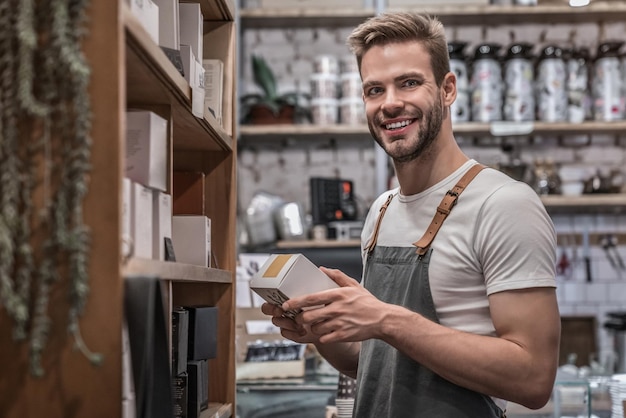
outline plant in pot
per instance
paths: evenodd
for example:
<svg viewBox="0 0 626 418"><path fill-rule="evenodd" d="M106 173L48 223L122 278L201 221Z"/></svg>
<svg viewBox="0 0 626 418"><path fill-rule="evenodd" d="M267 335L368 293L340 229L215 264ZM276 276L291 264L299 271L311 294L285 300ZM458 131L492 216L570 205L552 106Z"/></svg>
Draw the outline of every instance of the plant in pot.
<svg viewBox="0 0 626 418"><path fill-rule="evenodd" d="M240 111L242 115L242 123L247 124L290 124L304 120L311 120L310 110L306 105L308 97L305 93L297 92L292 92L279 94L275 76L272 70L263 57L252 55L252 69L254 82L261 89L262 93L255 93L245 95L240 98Z"/></svg>

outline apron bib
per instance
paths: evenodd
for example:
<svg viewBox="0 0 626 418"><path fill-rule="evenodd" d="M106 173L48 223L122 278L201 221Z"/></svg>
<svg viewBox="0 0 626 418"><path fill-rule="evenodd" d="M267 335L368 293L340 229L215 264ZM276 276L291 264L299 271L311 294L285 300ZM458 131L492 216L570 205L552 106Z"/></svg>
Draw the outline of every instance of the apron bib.
<svg viewBox="0 0 626 418"><path fill-rule="evenodd" d="M381 340L371 339L362 342L357 380L358 384L353 417L360 418L501 418L505 415L490 397L459 386L441 377ZM363 279L364 286L376 297L385 302L401 306L418 313L434 322L439 323L430 288L428 268L432 252L430 245L443 221L456 202L459 194L483 166L474 166L469 176L464 176L454 189L446 194L431 225L422 239L415 243L417 250L412 247L381 247L376 245L378 230L387 207L393 196L389 197L386 204L381 208L371 243L367 247L369 252Z"/></svg>

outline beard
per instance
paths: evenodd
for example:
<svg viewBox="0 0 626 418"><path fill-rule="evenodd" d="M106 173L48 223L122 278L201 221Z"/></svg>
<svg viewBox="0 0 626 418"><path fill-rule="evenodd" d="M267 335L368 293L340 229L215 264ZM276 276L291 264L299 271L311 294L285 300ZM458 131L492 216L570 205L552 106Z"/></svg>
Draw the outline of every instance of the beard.
<svg viewBox="0 0 626 418"><path fill-rule="evenodd" d="M403 140L407 145L392 147L388 144L386 145L379 131L380 127L380 123L376 124L372 120L368 121L368 125L370 132L381 148L393 159L394 163L407 163L415 160L426 153L431 147L435 141L440 131L444 116L444 111L441 105L441 99L438 95L436 101L425 113L418 108L416 114L416 123L420 124L416 139L408 139L405 137L400 137L395 140ZM397 115L392 116L397 118Z"/></svg>

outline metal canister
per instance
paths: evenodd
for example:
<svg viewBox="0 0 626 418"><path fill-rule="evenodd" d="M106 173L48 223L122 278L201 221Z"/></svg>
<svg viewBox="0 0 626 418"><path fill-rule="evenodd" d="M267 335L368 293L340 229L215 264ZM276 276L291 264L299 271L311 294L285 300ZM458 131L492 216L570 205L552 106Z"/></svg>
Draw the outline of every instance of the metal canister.
<svg viewBox="0 0 626 418"><path fill-rule="evenodd" d="M623 88L622 84L621 69L619 51L623 44L621 41L610 41L599 44L594 65L592 88L593 99L594 119L600 121L611 121L622 120L624 117L624 99L622 93Z"/></svg>
<svg viewBox="0 0 626 418"><path fill-rule="evenodd" d="M542 51L537 69L536 87L537 119L542 121L551 122L562 122L567 120L567 110L568 100L566 86L566 67L562 48L554 45L548 45Z"/></svg>
<svg viewBox="0 0 626 418"><path fill-rule="evenodd" d="M484 43L477 46L474 53L472 76L470 81L472 121L476 121L485 122L498 121L502 120L503 95L504 85L501 67L498 55L501 45L493 43Z"/></svg>
<svg viewBox="0 0 626 418"><path fill-rule="evenodd" d="M452 122L466 122L470 120L470 92L469 77L467 63L467 58L464 52L467 42L459 41L453 41L448 43L448 49L450 61L450 69L456 76L457 97L455 101L451 106L451 116Z"/></svg>
<svg viewBox="0 0 626 418"><path fill-rule="evenodd" d="M566 85L568 98L568 121L572 123L579 123L592 118L591 99L589 92L589 49L582 47L580 48L574 48L566 55L567 81Z"/></svg>
<svg viewBox="0 0 626 418"><path fill-rule="evenodd" d="M534 73L532 51L533 45L526 43L515 43L510 46L505 57L504 68L505 91L504 102L504 119L508 121L533 121L535 117L534 82Z"/></svg>

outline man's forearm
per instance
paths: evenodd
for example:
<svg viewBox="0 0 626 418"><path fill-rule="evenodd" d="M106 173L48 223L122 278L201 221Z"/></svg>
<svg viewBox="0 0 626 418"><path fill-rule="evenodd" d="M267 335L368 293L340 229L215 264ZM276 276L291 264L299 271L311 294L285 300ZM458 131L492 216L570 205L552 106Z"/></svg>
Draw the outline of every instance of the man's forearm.
<svg viewBox="0 0 626 418"><path fill-rule="evenodd" d="M343 343L315 344L318 351L330 364L340 372L350 377L355 378L357 373L360 344L359 342L350 342L348 343Z"/></svg>

